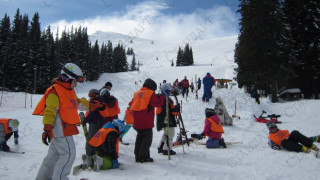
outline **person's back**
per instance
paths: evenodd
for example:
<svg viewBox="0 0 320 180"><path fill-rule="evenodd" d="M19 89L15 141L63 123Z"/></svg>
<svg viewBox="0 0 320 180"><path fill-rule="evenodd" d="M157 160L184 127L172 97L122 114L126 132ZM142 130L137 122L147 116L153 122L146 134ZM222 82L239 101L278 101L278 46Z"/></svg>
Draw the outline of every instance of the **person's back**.
<svg viewBox="0 0 320 180"><path fill-rule="evenodd" d="M213 87L214 83L214 78L209 74L211 73L207 73L207 74L203 79L204 90L205 89L211 89Z"/></svg>

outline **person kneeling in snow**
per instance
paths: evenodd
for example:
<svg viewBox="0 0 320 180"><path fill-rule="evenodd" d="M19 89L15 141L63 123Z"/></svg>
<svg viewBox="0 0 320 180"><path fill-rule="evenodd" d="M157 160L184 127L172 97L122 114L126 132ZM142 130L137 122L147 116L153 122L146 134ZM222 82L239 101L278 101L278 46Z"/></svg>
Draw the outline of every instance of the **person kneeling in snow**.
<svg viewBox="0 0 320 180"><path fill-rule="evenodd" d="M206 116L204 129L202 133L200 134L193 134L190 136L194 137L198 139L201 139L205 137L203 136L208 136L209 138L206 142L206 147L209 148L217 148L221 146L222 146L225 148L227 147L225 143L223 138L221 138L224 131L219 118L216 113L214 109L208 108L205 109L205 114Z"/></svg>
<svg viewBox="0 0 320 180"><path fill-rule="evenodd" d="M100 169L104 170L113 168L114 169L119 167L118 159L119 155L119 146L120 134L124 132L125 126L124 121L118 119L114 119L112 123L108 122L90 139L89 144L93 147L89 149L91 149L90 156L84 155L82 157L83 161L82 168L85 169L91 166L95 171L99 171Z"/></svg>
<svg viewBox="0 0 320 180"><path fill-rule="evenodd" d="M10 151L10 147L7 145L7 141L9 140L12 135L13 133L14 135L14 143L17 144L18 144L18 136L19 138L18 131L19 121L16 119L4 118L0 118L0 151Z"/></svg>
<svg viewBox="0 0 320 180"><path fill-rule="evenodd" d="M312 143L315 142L320 142L320 137L318 136L314 136L309 138L300 133L299 131L295 130L290 133L289 132L288 130L280 130L273 121L268 121L270 122L265 123L269 130L269 135L268 137L269 141L268 143L271 148L275 150L280 150L282 147L288 151L303 152L309 153L311 150L319 151L319 150L315 144Z"/></svg>

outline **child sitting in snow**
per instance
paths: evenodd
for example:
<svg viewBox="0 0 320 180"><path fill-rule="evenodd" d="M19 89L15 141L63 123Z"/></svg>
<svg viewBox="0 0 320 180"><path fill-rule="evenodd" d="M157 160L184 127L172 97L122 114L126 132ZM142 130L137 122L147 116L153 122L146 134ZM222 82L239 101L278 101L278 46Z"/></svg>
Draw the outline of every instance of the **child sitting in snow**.
<svg viewBox="0 0 320 180"><path fill-rule="evenodd" d="M226 145L223 138L221 138L224 131L219 118L216 113L214 109L208 108L205 109L205 114L206 116L204 129L202 133L200 134L194 134L190 135L194 138L201 139L205 136L208 136L209 138L206 142L206 147L209 148L217 148L221 146L225 147L226 149Z"/></svg>
<svg viewBox="0 0 320 180"><path fill-rule="evenodd" d="M118 168L119 166L118 160L119 154L119 146L120 134L125 130L125 124L123 120L116 119L112 122L108 122L90 139L89 144L92 148L91 149L90 156L84 155L82 157L83 161L82 168L85 169L89 167L92 167L94 171L99 171L100 169L104 170L114 168Z"/></svg>
<svg viewBox="0 0 320 180"><path fill-rule="evenodd" d="M265 123L269 130L269 135L268 137L269 141L268 143L271 148L276 150L280 150L281 148L282 147L288 151L303 152L309 153L311 150L319 151L319 150L315 144L312 143L315 142L320 142L320 137L318 136L311 137L309 138L300 133L299 131L295 130L290 133L289 132L288 130L280 130L273 121L268 121L270 122Z"/></svg>
<svg viewBox="0 0 320 180"><path fill-rule="evenodd" d="M10 147L7 145L7 141L9 140L13 133L14 135L14 143L17 144L18 144L18 137L19 137L18 133L18 129L19 121L16 119L4 118L0 118L0 151L10 151Z"/></svg>

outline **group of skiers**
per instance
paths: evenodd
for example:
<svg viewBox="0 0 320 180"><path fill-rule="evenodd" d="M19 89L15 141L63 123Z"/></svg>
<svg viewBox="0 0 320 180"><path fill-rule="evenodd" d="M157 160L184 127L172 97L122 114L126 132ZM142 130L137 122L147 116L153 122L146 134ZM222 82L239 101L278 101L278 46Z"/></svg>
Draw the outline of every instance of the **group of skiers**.
<svg viewBox="0 0 320 180"><path fill-rule="evenodd" d="M165 81L160 87L160 93L156 94L157 84L153 80L149 78L145 80L142 86L134 95L132 99L128 104L123 120L117 119L120 112L117 98L109 94L113 84L109 81L100 89L91 89L88 94L89 100L77 97L74 90L78 83L84 82L84 77L81 69L76 65L72 63L67 63L62 69L59 77L54 80L51 86L47 89L34 110L33 115L39 115L43 116L43 125L42 142L50 147L48 152L41 165L36 178L37 180L56 179L68 179L71 170L76 157L76 149L73 136L79 133L77 126L81 124L84 128L89 123L89 127L86 144L86 153L82 157L83 162L80 168L85 169L90 167L96 171L103 169L117 168L121 165L118 161L119 155L119 143L132 126L137 132L134 151L135 157L135 161L139 163L153 162L153 158L149 155L153 137L154 118L156 114L156 127L158 131L163 130L163 134L158 147L158 153L165 155L174 155L177 153L172 150L173 139L177 125L177 117L181 116L179 103L172 100L172 96L176 97L179 93L178 84L178 79L173 84L173 86ZM206 148L215 148L222 147L226 148L226 144L221 136L224 132L223 125L232 125L232 120L227 113L221 98L217 97L215 108L205 108L205 124L203 130L200 134L194 134L193 137L197 139L208 137L206 144ZM296 131L290 133L286 130L279 130L275 124L271 121L266 124L270 131L270 146L274 149L281 149L281 147L291 151L302 152L309 152L310 149L319 150L313 142L320 142L319 136L308 138ZM18 145L18 130L19 120L7 118L5 119L0 119L0 150L6 151L10 151L7 141L14 133L14 142ZM208 73L203 79L204 95L202 99L205 103L209 101L211 89L215 82L214 78ZM189 82L185 76L182 85L183 91L188 95ZM85 117L81 122L77 110L86 111ZM198 89L201 88L200 77L198 80Z"/></svg>

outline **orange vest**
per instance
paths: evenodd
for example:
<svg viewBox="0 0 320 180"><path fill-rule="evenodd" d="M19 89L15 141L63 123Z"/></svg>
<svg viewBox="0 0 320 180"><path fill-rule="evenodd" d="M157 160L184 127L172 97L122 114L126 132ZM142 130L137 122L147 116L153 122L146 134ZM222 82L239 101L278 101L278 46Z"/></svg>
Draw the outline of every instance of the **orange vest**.
<svg viewBox="0 0 320 180"><path fill-rule="evenodd" d="M224 133L223 127L222 127L221 123L217 123L213 120L209 118L206 119L211 123L211 131L216 132Z"/></svg>
<svg viewBox="0 0 320 180"><path fill-rule="evenodd" d="M156 115L160 114L162 111L162 107L156 107ZM179 113L177 112L172 112L171 114L175 116L179 116ZM170 103L169 103L171 107L172 110L174 107L174 105Z"/></svg>
<svg viewBox="0 0 320 180"><path fill-rule="evenodd" d="M61 85L57 84L53 85L47 89L44 95L39 102L36 107L33 113L33 115L44 115L44 112L46 104L46 99L49 94L50 90L55 89L59 98L59 114L62 121L68 124L76 124L80 123L80 120L78 115L78 111L77 98L75 93L74 90L70 90L65 88Z"/></svg>
<svg viewBox="0 0 320 180"><path fill-rule="evenodd" d="M0 124L3 124L4 129L5 133L5 134L9 134L10 133L8 125L9 124L9 120L12 120L9 118L0 118Z"/></svg>
<svg viewBox="0 0 320 180"><path fill-rule="evenodd" d="M290 135L288 130L279 130L278 132L269 134L268 138L273 141L273 142L279 146L281 146L281 141L285 139Z"/></svg>
<svg viewBox="0 0 320 180"><path fill-rule="evenodd" d="M97 147L103 144L106 140L107 135L112 131L119 133L114 129L110 128L104 129L106 128L102 128L90 139L89 144L94 147ZM117 140L117 142L115 146L116 146L116 151L118 156L119 148L119 144L120 136Z"/></svg>
<svg viewBox="0 0 320 180"><path fill-rule="evenodd" d="M100 113L102 117L112 117L118 115L120 113L120 109L118 105L118 101L116 101L116 104L112 107L107 107L109 106L105 105L105 110L101 111L98 112Z"/></svg>
<svg viewBox="0 0 320 180"><path fill-rule="evenodd" d="M145 87L142 88L134 94L132 106L131 104L131 110L135 111L139 111L147 109L148 106L152 95L153 95L154 91L151 90Z"/></svg>
<svg viewBox="0 0 320 180"><path fill-rule="evenodd" d="M126 124L133 124L134 123L133 112L132 110L126 109L126 120L125 118Z"/></svg>

